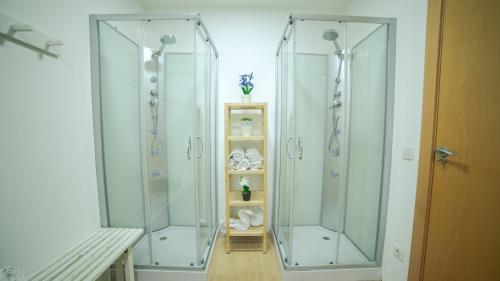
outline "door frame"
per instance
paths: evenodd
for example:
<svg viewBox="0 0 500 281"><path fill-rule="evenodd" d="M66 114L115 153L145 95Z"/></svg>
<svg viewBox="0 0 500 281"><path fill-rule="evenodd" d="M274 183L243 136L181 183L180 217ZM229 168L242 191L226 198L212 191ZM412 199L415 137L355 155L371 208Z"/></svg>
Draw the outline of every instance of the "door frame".
<svg viewBox="0 0 500 281"><path fill-rule="evenodd" d="M434 148L436 143L437 113L439 102L440 81L442 50L442 40L445 0L428 0L427 24L425 56L423 96L422 118L419 165L413 226L412 242L408 275L408 281L419 281L423 280L423 275L428 233L430 212L430 204L432 195L432 191L434 160Z"/></svg>

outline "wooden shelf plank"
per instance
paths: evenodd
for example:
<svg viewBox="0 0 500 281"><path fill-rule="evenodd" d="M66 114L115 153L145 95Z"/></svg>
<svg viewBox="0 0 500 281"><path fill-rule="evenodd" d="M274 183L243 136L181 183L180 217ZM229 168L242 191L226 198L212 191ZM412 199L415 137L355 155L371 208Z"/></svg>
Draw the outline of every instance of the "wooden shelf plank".
<svg viewBox="0 0 500 281"><path fill-rule="evenodd" d="M260 169L262 170L228 170L228 173L231 175L253 175L264 174L264 169Z"/></svg>
<svg viewBox="0 0 500 281"><path fill-rule="evenodd" d="M226 103L226 105L229 109L229 110L248 109L264 109L264 108L266 104L264 103Z"/></svg>
<svg viewBox="0 0 500 281"><path fill-rule="evenodd" d="M250 228L246 230L242 230L230 229L229 232L229 236L235 237L236 236L263 236L265 233L263 225L258 227L250 227Z"/></svg>
<svg viewBox="0 0 500 281"><path fill-rule="evenodd" d="M262 191L254 190L251 193L251 200L249 201L243 201L241 191L230 191L229 204L232 207L254 206L263 206L264 203Z"/></svg>
<svg viewBox="0 0 500 281"><path fill-rule="evenodd" d="M231 141L260 141L264 140L264 136L228 136L228 140Z"/></svg>

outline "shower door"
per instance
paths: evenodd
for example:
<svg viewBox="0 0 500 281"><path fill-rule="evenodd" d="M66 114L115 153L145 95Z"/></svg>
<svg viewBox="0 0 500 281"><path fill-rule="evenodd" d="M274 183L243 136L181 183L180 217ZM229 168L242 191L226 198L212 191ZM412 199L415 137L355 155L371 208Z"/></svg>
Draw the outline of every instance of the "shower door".
<svg viewBox="0 0 500 281"><path fill-rule="evenodd" d="M211 180L210 165L211 141L209 133L210 129L211 114L210 107L210 81L210 65L210 52L211 48L202 30L197 26L195 29L195 69L196 77L195 81L196 87L195 139L194 152L195 150L196 172L197 228L197 253L200 264L204 265L207 246L211 243L212 224L210 208L211 204L211 194L210 190Z"/></svg>
<svg viewBox="0 0 500 281"><path fill-rule="evenodd" d="M295 32L293 27L288 34L281 50L278 63L281 75L279 82L281 92L277 94L281 102L281 111L278 112L280 121L279 130L280 149L279 158L280 172L277 180L278 186L278 219L276 232L277 232L280 249L284 254L284 263L292 262L288 258L292 256L292 226L291 222L292 216L291 212L292 192L292 180L290 176L293 174L293 157L295 152L293 132L294 118L293 112L294 86L294 82L293 78L295 58L294 51L294 36Z"/></svg>

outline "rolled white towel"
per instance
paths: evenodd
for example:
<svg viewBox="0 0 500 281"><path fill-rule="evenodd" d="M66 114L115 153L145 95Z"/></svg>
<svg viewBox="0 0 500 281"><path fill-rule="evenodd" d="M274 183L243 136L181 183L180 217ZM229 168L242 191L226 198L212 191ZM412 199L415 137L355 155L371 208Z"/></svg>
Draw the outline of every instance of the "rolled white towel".
<svg viewBox="0 0 500 281"><path fill-rule="evenodd" d="M239 170L248 170L249 166L250 166L250 162L246 159L244 159L238 163L237 168Z"/></svg>
<svg viewBox="0 0 500 281"><path fill-rule="evenodd" d="M236 168L237 170L238 163L239 162L237 162L233 159L229 159L228 161L228 165L229 169L235 170Z"/></svg>
<svg viewBox="0 0 500 281"><path fill-rule="evenodd" d="M245 154L243 150L238 148L234 148L236 149L233 149L231 153L230 153L228 158L233 160L237 162L238 163L242 161L245 157Z"/></svg>
<svg viewBox="0 0 500 281"><path fill-rule="evenodd" d="M249 170L260 170L262 166L262 163L259 161L255 162L251 162L249 165Z"/></svg>
<svg viewBox="0 0 500 281"><path fill-rule="evenodd" d="M262 161L262 156L260 154L257 149L252 148L247 150L245 155L247 159L251 162L257 162Z"/></svg>

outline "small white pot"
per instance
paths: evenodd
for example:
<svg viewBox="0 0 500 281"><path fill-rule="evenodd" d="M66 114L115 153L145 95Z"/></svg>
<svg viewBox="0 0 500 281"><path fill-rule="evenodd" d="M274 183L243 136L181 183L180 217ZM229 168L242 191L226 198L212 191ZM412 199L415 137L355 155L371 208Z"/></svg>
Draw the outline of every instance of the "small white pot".
<svg viewBox="0 0 500 281"><path fill-rule="evenodd" d="M242 94L241 97L242 104L243 103L250 103L251 101L251 96L250 94L246 95Z"/></svg>
<svg viewBox="0 0 500 281"><path fill-rule="evenodd" d="M241 121L241 124L242 136L246 137L251 136L252 136L253 130L253 126L251 122L252 121Z"/></svg>

